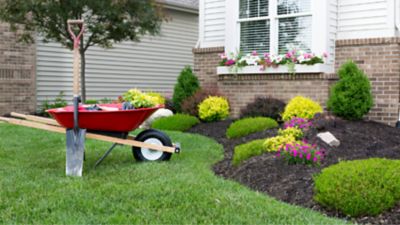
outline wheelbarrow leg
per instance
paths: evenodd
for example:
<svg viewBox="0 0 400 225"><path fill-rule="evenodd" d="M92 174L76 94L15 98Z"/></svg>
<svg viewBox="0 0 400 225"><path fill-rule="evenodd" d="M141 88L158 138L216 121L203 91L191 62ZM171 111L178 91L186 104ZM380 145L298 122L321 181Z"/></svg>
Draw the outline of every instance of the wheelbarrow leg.
<svg viewBox="0 0 400 225"><path fill-rule="evenodd" d="M96 168L100 163L101 165L101 163L111 152L118 144L116 143L114 143L106 153L96 162L95 167Z"/></svg>

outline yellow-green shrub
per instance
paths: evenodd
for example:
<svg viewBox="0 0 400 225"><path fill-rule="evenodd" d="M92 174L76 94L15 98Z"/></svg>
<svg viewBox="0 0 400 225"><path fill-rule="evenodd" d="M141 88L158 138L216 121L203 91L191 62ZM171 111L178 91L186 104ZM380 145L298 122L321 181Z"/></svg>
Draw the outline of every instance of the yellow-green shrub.
<svg viewBox="0 0 400 225"><path fill-rule="evenodd" d="M137 89L131 89L129 90L123 94L123 100L127 102L129 102L136 108L144 108L153 107L160 104L163 104L163 98L160 94L152 92L150 93L144 93L141 91Z"/></svg>
<svg viewBox="0 0 400 225"><path fill-rule="evenodd" d="M285 108L285 110L282 116L283 121L288 121L294 117L298 117L306 119L312 119L316 113L322 113L323 111L321 106L316 102L308 98L302 96L298 96L294 98L290 100L290 101Z"/></svg>
<svg viewBox="0 0 400 225"><path fill-rule="evenodd" d="M209 96L211 97L206 98L203 102L199 104L199 115L200 119L205 120L203 121L209 122L221 120L227 118L229 115L229 104L227 100L225 98L221 97Z"/></svg>
<svg viewBox="0 0 400 225"><path fill-rule="evenodd" d="M165 99L160 93L154 92L148 92L145 94L153 98L153 101L158 105L164 105L165 103Z"/></svg>
<svg viewBox="0 0 400 225"><path fill-rule="evenodd" d="M281 148L285 146L287 144L292 143L296 141L296 139L295 137L291 135L281 136L280 135L275 137L269 138L264 142L264 150L267 152L272 152L277 151Z"/></svg>
<svg viewBox="0 0 400 225"><path fill-rule="evenodd" d="M294 127L290 127L292 128L287 128L283 130L281 128L278 132L278 135L281 136L292 136L296 138L294 139L299 139L303 137L304 135L304 134L301 129Z"/></svg>

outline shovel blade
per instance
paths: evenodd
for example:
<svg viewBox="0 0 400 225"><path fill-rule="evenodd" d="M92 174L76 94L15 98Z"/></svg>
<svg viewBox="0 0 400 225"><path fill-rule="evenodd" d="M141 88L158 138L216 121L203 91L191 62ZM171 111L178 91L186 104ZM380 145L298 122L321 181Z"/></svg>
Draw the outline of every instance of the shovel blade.
<svg viewBox="0 0 400 225"><path fill-rule="evenodd" d="M77 176L81 177L82 175L83 166L85 141L86 129L79 129L76 131L73 129L67 129L66 134L66 143L67 147L66 152L66 175L69 176Z"/></svg>

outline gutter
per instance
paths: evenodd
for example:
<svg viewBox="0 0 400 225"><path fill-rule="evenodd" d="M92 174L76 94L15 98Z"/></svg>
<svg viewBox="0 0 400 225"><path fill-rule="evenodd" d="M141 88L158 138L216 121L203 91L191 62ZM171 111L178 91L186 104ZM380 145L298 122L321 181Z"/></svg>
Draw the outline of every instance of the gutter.
<svg viewBox="0 0 400 225"><path fill-rule="evenodd" d="M163 4L164 8L165 8L178 11L190 13L198 15L199 14L199 10L198 8L188 7L190 6L185 6L180 4L168 3L162 0L158 0L159 3Z"/></svg>

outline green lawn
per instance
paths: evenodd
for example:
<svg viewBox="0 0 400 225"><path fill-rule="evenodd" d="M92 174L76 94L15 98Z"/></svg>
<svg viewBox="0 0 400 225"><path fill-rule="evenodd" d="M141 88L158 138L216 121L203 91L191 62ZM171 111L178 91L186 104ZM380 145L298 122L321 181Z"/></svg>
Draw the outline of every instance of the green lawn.
<svg viewBox="0 0 400 225"><path fill-rule="evenodd" d="M97 169L93 169L95 161L107 148L110 144L97 141L87 141L87 158L82 179L65 177L65 140L63 135L4 124L0 125L0 224L82 224L117 223L130 224L134 223L145 224L187 224L191 223L216 224L342 224L341 220L331 219L309 210L279 202L260 193L255 192L237 183L217 178L210 169L212 165L223 157L222 147L212 140L201 136L169 132L173 140L181 142L183 151L180 155L173 156L171 161L166 163L135 163L129 147L118 147Z"/></svg>

